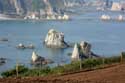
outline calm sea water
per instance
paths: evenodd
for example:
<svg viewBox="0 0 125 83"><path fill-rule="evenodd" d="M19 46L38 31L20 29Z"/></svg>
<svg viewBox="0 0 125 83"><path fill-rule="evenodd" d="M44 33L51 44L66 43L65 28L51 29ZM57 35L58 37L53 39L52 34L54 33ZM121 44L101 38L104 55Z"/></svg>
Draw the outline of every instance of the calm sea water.
<svg viewBox="0 0 125 83"><path fill-rule="evenodd" d="M20 43L27 44L25 45L33 44L37 47L34 49L39 55L55 61L55 64L68 63L70 62L70 56L67 55L67 53L71 53L73 49L74 48L60 49L54 49L46 48L43 44L44 39L48 31L48 30L52 28L58 30L56 31L64 32L65 36L65 40L68 42L75 43L73 42L87 41L92 44L92 51L100 55L111 56L119 54L121 51L125 51L125 37L124 39L125 31L125 22L107 21L109 22L102 21L97 18L102 14L102 12L100 13L95 13L91 14L91 13L80 15L75 15L73 19L69 21L0 21L0 37L3 37L8 38L9 41L7 42L0 42L0 57L2 57L7 58L7 62L5 65L1 66L0 67L0 72L14 67L17 61L20 63L27 65L25 66L30 66L30 62L32 53L33 50L29 49L23 50L16 49L16 45L17 45ZM120 14L115 13L117 14L112 14L115 16ZM88 17L89 17L89 19L85 18Z"/></svg>

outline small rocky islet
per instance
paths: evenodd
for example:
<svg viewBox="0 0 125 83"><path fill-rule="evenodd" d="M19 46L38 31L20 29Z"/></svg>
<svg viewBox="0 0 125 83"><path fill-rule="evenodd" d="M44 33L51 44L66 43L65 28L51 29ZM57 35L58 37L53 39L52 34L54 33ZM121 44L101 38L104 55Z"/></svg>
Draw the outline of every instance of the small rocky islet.
<svg viewBox="0 0 125 83"><path fill-rule="evenodd" d="M65 43L64 37L64 33L63 32L59 32L53 29L50 29L47 34L45 39L44 42L47 47L54 48L66 48L70 46L68 45L66 41Z"/></svg>
<svg viewBox="0 0 125 83"><path fill-rule="evenodd" d="M6 63L6 58L0 58L0 65L2 65Z"/></svg>

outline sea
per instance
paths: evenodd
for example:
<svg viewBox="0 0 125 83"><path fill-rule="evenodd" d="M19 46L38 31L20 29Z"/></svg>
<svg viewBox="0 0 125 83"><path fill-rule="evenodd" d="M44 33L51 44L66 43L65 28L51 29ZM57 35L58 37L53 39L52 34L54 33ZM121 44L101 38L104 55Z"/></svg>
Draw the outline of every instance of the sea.
<svg viewBox="0 0 125 83"><path fill-rule="evenodd" d="M82 41L86 41L90 43L92 46L92 51L96 54L107 57L119 55L123 51L125 51L125 21L120 22L115 20L104 21L100 20L100 16L103 14L107 14L111 16L114 20L120 14L125 15L125 13L123 12L105 12L103 11L99 12L95 11L89 12L81 11L82 13L75 14L71 15L71 19L67 21L58 21L60 20L55 21L39 20L40 21L32 20L26 20L28 21L20 20L8 20L0 21L0 38L6 38L9 40L5 42L1 41L0 42L0 57L8 59L7 60L7 62L3 65L0 66L0 72L2 72L10 69L15 67L16 63L20 63L23 64L28 67L32 67L31 63L30 65L32 53L34 50L38 55L54 61L54 63L53 64L49 64L49 66L55 66L59 64L67 64L71 62L71 58L72 57L67 54L72 53L73 49L74 48L57 49L51 48L47 48L43 43L49 29L54 29L60 32L63 32L65 36L65 41L71 43L78 43ZM35 45L35 49L23 49L25 50L17 49L16 46L20 43L27 45L31 44Z"/></svg>

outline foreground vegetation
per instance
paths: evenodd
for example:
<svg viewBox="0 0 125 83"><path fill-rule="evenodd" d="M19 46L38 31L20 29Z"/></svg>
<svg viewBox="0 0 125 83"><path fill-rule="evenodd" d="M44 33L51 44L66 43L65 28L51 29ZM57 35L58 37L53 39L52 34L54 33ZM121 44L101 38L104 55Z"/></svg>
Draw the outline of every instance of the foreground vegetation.
<svg viewBox="0 0 125 83"><path fill-rule="evenodd" d="M106 65L109 65L117 63L121 63L125 62L125 53L122 53L122 56L115 56L106 58L102 57L104 58L94 58L86 59L82 61L72 62L69 64L67 64L65 65L52 68L48 67L43 67L30 69L26 67L21 65L17 66L13 69L2 73L2 75L1 73L2 77L14 77L18 76L22 77L29 76L40 76L55 75L59 75L69 73L77 72L83 70L90 70L102 68Z"/></svg>

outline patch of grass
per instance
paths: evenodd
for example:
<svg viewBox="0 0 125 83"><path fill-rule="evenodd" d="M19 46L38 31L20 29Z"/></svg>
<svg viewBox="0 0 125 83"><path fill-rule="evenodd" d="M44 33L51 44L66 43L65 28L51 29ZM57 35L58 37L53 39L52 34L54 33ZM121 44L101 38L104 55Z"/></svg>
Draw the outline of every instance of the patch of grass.
<svg viewBox="0 0 125 83"><path fill-rule="evenodd" d="M18 72L19 76L23 76L21 77L28 76L41 76L54 75L58 75L66 73L76 72L79 71L82 67L83 71L85 69L89 69L87 70L92 69L96 69L108 64L110 65L111 64L117 63L121 62L121 56L112 56L114 57L102 58L95 58L85 59L81 61L76 61L72 62L69 64L68 64L61 66L53 67L55 68L46 67L31 69L28 68L24 66L19 66L18 68ZM4 77L16 76L16 68L15 68L13 69L12 69L8 71L4 72L1 74L3 78ZM125 61L125 55L122 56L123 61Z"/></svg>
<svg viewBox="0 0 125 83"><path fill-rule="evenodd" d="M16 76L16 66L15 68L2 73L2 75L1 73L2 77L5 77ZM20 65L18 67L18 73L19 75L24 73L28 71L29 69L27 67Z"/></svg>

